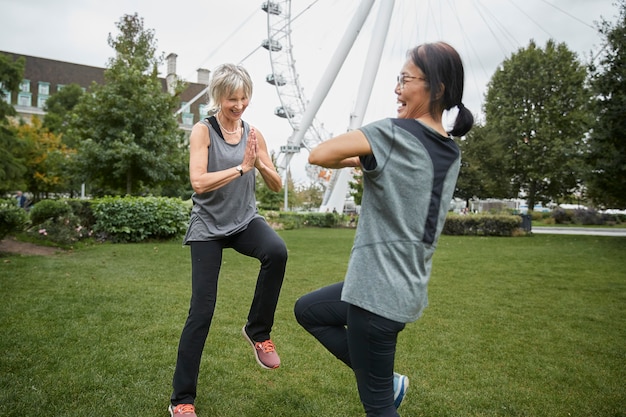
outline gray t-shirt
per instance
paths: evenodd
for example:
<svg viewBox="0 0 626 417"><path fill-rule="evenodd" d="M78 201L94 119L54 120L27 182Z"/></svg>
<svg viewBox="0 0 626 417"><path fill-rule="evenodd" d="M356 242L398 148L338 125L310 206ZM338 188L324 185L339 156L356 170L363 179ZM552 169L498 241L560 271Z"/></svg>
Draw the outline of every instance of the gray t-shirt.
<svg viewBox="0 0 626 417"><path fill-rule="evenodd" d="M255 217L262 217L257 213L255 191L255 171L253 170L215 190L200 194L194 193L192 197L193 205L187 232L182 243L187 244L191 241L205 241L214 240L229 236L244 230ZM237 144L227 144L207 119L201 121L209 128L210 142L208 157L208 172L214 172L235 167L243 162L250 127L247 123L243 122L244 130L241 141Z"/></svg>
<svg viewBox="0 0 626 417"><path fill-rule="evenodd" d="M360 127L371 147L373 155L361 158L363 169L363 189L362 208L343 288L342 300L394 321L406 323L417 320L427 304L427 285L430 277L433 252L442 229L455 187L460 167L460 151L452 138L445 137L414 119L385 119Z"/></svg>

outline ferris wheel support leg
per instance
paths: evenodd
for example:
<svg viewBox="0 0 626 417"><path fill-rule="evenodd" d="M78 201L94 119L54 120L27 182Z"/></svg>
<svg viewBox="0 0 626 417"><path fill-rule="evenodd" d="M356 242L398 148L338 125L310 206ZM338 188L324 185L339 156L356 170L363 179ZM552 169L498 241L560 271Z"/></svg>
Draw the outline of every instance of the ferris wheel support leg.
<svg viewBox="0 0 626 417"><path fill-rule="evenodd" d="M385 41L388 32L394 5L394 0L382 0L380 5L378 17L375 25L373 34L365 64L354 111L351 113L350 118L349 130L353 130L361 126L362 124L381 59ZM320 211L330 211L335 210L340 213L343 212L345 201L349 188L349 182L353 181L352 169L345 169L337 170L332 174L337 177L331 180L332 187L328 190L324 197Z"/></svg>
<svg viewBox="0 0 626 417"><path fill-rule="evenodd" d="M288 141L288 145L301 146L305 134L312 124L313 120L334 82L363 25L369 14L375 0L363 0L349 25L322 78L319 85L315 91L305 110L298 128L294 130ZM287 172L291 160L292 154L286 154L282 164L285 174L285 180L282 186L287 187ZM287 194L285 191L284 200L284 211L288 210Z"/></svg>
<svg viewBox="0 0 626 417"><path fill-rule="evenodd" d="M290 145L300 146L304 135L311 125L315 116L322 104L334 82L368 15L375 0L363 0L348 27L324 74L309 103L303 115L298 129L294 131L289 141Z"/></svg>
<svg viewBox="0 0 626 417"><path fill-rule="evenodd" d="M378 15L373 32L370 45L366 59L356 101L354 110L350 117L350 130L356 129L362 125L363 120L369 101L375 80L377 74L390 24L394 6L394 0L381 0Z"/></svg>

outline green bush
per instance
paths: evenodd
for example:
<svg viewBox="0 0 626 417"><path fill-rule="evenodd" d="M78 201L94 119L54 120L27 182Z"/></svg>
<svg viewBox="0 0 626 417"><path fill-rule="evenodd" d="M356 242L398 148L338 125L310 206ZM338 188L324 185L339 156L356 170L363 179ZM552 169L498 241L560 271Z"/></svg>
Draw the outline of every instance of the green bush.
<svg viewBox="0 0 626 417"><path fill-rule="evenodd" d="M42 200L36 203L30 210L30 219L33 226L39 225L49 220L54 221L58 221L71 215L72 215L72 209L66 200L56 200L48 199L46 200Z"/></svg>
<svg viewBox="0 0 626 417"><path fill-rule="evenodd" d="M71 245L82 239L89 238L92 234L92 222L88 221L89 215L85 214L88 212L89 203L84 201L63 199L59 200L53 200L49 199L40 201L33 206L30 211L31 226L28 231L28 234L40 240L52 242L64 246Z"/></svg>
<svg viewBox="0 0 626 417"><path fill-rule="evenodd" d="M618 214L602 213L593 209L563 209L559 207L552 212L551 216L556 224L567 224L590 225L611 225L623 223L622 215Z"/></svg>
<svg viewBox="0 0 626 417"><path fill-rule="evenodd" d="M550 212L536 211L532 210L534 211L529 211L528 213L531 217L532 221L540 221L545 218L548 217L550 217L551 213Z"/></svg>
<svg viewBox="0 0 626 417"><path fill-rule="evenodd" d="M176 198L156 197L106 197L93 201L92 206L95 222L94 230L100 238L117 242L139 242L149 239L170 239L182 235L187 228L189 217L189 207L181 200Z"/></svg>
<svg viewBox="0 0 626 417"><path fill-rule="evenodd" d="M92 209L92 200L84 199L67 199L67 203L71 208L73 214L77 217L80 224L85 228L92 228L95 224L95 218Z"/></svg>
<svg viewBox="0 0 626 417"><path fill-rule="evenodd" d="M14 233L23 231L27 224L28 220L28 215L25 210L16 205L15 199L0 199L0 240L9 235Z"/></svg>
<svg viewBox="0 0 626 417"><path fill-rule="evenodd" d="M520 216L510 215L502 215L476 214L466 215L448 214L442 233L448 235L493 236L513 236L517 234L521 226L522 220Z"/></svg>
<svg viewBox="0 0 626 417"><path fill-rule="evenodd" d="M554 220L555 224L570 224L572 221L573 215L573 211L571 210L567 210L560 208L556 208L552 213L552 217Z"/></svg>
<svg viewBox="0 0 626 417"><path fill-rule="evenodd" d="M305 227L311 227L330 228L337 227L347 222L346 217L342 215L333 213L305 212L260 211L260 214L264 216L270 225L276 229L289 230L297 229Z"/></svg>

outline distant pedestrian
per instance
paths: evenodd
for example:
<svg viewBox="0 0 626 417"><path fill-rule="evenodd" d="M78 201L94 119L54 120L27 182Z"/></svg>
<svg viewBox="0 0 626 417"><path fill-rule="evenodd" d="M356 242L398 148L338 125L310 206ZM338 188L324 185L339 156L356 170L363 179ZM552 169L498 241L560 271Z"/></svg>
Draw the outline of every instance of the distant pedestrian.
<svg viewBox="0 0 626 417"><path fill-rule="evenodd" d="M21 208L26 209L28 204L28 200L21 190L18 190L15 197L18 205Z"/></svg>

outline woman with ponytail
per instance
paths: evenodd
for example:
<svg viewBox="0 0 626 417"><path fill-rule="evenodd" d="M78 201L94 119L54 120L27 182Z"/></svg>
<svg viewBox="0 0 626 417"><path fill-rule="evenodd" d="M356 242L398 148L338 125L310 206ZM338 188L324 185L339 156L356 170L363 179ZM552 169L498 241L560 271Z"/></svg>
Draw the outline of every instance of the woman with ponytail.
<svg viewBox="0 0 626 417"><path fill-rule="evenodd" d="M363 174L363 193L361 213L344 281L323 288L303 296L297 300L294 310L298 322L335 356L354 371L360 398L367 416L398 416L398 409L408 387L408 377L394 371L397 336L407 323L417 320L427 304L427 287L432 266L432 259L453 195L460 167L460 152L454 138L466 134L473 126L473 115L462 103L464 76L463 66L457 51L445 42L419 45L408 52L407 59L400 72L395 89L398 104L396 117L377 121L324 142L311 151L308 162L327 168L361 167ZM453 128L448 132L442 122L444 111L457 107L458 111Z"/></svg>

